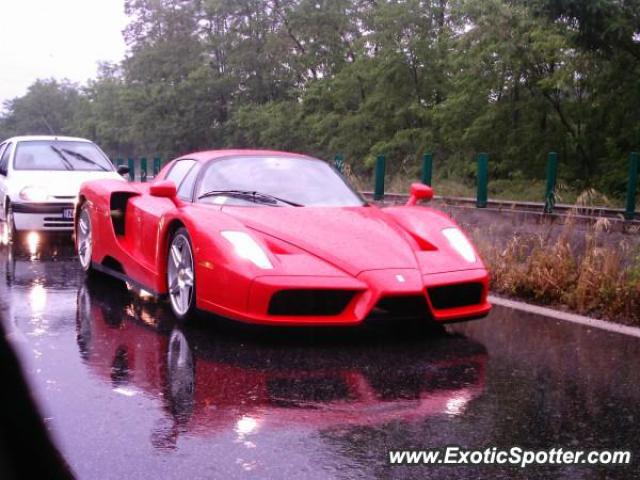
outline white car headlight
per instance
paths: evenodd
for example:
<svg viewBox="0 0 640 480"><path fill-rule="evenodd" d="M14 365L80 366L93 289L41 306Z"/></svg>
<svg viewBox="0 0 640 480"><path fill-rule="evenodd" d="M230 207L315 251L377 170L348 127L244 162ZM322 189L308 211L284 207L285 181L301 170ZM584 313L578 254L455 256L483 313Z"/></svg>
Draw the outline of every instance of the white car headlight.
<svg viewBox="0 0 640 480"><path fill-rule="evenodd" d="M39 186L27 186L20 191L19 196L23 200L34 202L42 202L47 200L49 196L46 188Z"/></svg>
<svg viewBox="0 0 640 480"><path fill-rule="evenodd" d="M233 245L236 254L242 258L250 261L259 268L266 269L272 269L273 267L266 253L256 241L247 233L238 231L222 231L221 235Z"/></svg>
<svg viewBox="0 0 640 480"><path fill-rule="evenodd" d="M442 234L446 237L449 243L464 259L470 263L475 263L477 259L474 248L464 234L457 228L453 227L442 229Z"/></svg>

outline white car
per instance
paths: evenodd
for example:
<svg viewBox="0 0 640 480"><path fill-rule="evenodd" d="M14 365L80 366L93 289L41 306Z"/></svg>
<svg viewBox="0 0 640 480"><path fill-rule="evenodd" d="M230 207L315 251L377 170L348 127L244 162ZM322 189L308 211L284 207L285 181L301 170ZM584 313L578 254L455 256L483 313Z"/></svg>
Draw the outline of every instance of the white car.
<svg viewBox="0 0 640 480"><path fill-rule="evenodd" d="M85 181L100 179L119 179L125 181L101 149L91 141L80 138L53 136L24 136L10 138L0 144L0 219L4 221L9 237L19 232L32 231L72 231L75 202L81 185Z"/></svg>

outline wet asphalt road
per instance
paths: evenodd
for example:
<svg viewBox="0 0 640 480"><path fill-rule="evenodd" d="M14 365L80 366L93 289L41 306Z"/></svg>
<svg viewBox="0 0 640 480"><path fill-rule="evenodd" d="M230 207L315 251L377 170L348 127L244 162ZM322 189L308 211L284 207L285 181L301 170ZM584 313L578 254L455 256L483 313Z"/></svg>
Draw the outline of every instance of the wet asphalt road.
<svg viewBox="0 0 640 480"><path fill-rule="evenodd" d="M638 478L640 446L640 339L604 332L496 307L487 319L451 327L445 332L425 332L384 325L352 330L290 331L244 328L206 316L183 328L175 324L167 307L104 278L90 283L84 280L69 245L61 244L13 254L3 246L0 251L0 304L4 325L19 356L50 433L77 476L82 479L163 478L562 478L573 479ZM525 470L501 466L389 466L388 449L439 447L452 444L475 448L520 446L534 448L631 449L635 457L631 467L530 467Z"/></svg>

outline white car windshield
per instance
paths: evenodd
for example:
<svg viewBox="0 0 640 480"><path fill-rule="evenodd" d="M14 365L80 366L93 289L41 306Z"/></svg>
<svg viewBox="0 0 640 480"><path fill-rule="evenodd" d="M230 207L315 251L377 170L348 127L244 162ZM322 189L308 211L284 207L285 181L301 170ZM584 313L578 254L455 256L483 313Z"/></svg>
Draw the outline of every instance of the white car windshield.
<svg viewBox="0 0 640 480"><path fill-rule="evenodd" d="M113 171L113 167L110 161L98 147L92 143L88 142L56 140L42 140L38 141L23 141L18 143L13 166L14 170L57 170L62 171L66 170L81 171Z"/></svg>

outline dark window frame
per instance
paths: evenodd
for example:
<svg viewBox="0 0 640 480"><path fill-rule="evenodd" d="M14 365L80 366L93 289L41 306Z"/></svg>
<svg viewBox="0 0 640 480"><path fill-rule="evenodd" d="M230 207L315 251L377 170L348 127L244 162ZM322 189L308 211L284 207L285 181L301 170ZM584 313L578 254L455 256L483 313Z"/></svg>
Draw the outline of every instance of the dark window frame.
<svg viewBox="0 0 640 480"><path fill-rule="evenodd" d="M0 175L6 177L8 174L10 160L14 150L15 142L5 142L4 148L0 153ZM5 157L5 153L8 153L8 156Z"/></svg>

